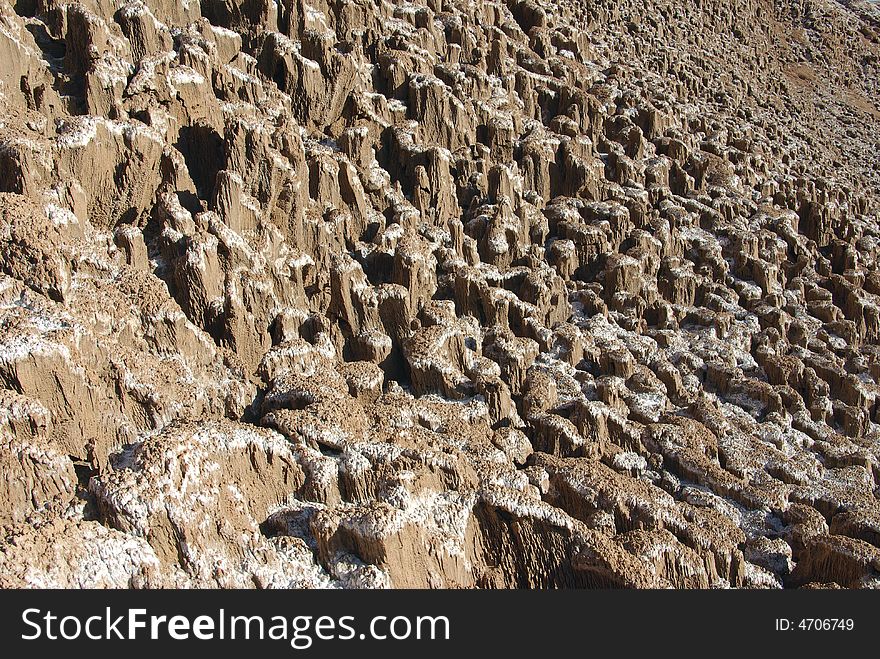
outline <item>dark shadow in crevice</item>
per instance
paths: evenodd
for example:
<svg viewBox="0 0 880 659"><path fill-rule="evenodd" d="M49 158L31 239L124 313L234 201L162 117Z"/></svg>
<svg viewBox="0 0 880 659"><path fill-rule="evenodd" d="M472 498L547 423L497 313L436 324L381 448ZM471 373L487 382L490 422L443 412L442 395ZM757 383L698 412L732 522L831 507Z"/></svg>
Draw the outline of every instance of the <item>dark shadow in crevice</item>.
<svg viewBox="0 0 880 659"><path fill-rule="evenodd" d="M26 25L26 29L32 34L36 43L41 50L50 67L54 71L60 71L63 67L63 61L66 55L67 47L63 40L53 38L48 32L44 24L37 22L31 22Z"/></svg>
<svg viewBox="0 0 880 659"><path fill-rule="evenodd" d="M98 470L94 468L89 461L75 456L68 456L73 464L74 469L77 479L76 498L85 502L82 511L84 521L99 521L99 510L96 499L89 489L89 483L92 477L98 475Z"/></svg>
<svg viewBox="0 0 880 659"><path fill-rule="evenodd" d="M17 0L14 4L14 10L19 16L27 18L32 18L36 16L38 8L38 4L37 0Z"/></svg>
<svg viewBox="0 0 880 659"><path fill-rule="evenodd" d="M317 506L308 504L297 510L283 510L275 513L258 525L262 536L269 538L284 536L299 538L314 552L317 548L317 543L310 526L311 519L317 511Z"/></svg>
<svg viewBox="0 0 880 659"><path fill-rule="evenodd" d="M223 138L211 127L205 124L197 123L193 125L181 127L175 147L179 150L184 157L189 173L196 187L199 199L207 201L212 197L214 190L217 173L225 168L226 158Z"/></svg>

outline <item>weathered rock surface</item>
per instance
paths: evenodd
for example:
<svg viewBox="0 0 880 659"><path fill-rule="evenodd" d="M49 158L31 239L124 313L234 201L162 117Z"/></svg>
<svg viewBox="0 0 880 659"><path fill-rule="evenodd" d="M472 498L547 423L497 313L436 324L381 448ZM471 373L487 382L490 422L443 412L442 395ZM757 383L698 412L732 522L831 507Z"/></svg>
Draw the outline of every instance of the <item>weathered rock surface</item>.
<svg viewBox="0 0 880 659"><path fill-rule="evenodd" d="M399 587L880 587L880 146L880 11L869 2L710 0L695 8L674 0L597 2L510 0L126 1L0 2L0 587Z"/></svg>

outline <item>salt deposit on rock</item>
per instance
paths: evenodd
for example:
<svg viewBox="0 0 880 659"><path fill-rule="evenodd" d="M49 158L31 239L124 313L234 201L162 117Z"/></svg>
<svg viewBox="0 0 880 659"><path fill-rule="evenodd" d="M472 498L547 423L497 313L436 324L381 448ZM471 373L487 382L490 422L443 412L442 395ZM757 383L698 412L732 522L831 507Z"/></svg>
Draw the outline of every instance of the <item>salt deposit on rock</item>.
<svg viewBox="0 0 880 659"><path fill-rule="evenodd" d="M0 2L0 585L15 587L587 587L760 588L880 585L880 295L878 14L868 2L709 0L695 9L675 0L595 2L519 0L267 0Z"/></svg>

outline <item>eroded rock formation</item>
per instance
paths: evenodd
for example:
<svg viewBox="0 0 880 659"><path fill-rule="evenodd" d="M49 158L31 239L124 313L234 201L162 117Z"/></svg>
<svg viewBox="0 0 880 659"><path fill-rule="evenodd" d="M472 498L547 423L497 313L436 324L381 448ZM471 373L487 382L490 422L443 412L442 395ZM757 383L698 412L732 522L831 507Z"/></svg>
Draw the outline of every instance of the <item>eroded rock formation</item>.
<svg viewBox="0 0 880 659"><path fill-rule="evenodd" d="M880 169L880 11L871 3L804 0L538 2L534 0L211 0L177 3L160 0L0 1L0 585L44 587L877 587L880 583Z"/></svg>

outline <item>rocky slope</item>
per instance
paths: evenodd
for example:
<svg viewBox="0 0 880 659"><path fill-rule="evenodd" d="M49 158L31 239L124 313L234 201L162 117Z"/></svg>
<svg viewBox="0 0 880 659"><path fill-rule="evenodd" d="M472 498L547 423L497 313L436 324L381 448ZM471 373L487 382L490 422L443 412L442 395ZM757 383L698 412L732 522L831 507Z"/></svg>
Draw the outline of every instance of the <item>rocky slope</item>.
<svg viewBox="0 0 880 659"><path fill-rule="evenodd" d="M880 12L873 3L818 0L557 0L185 0L0 0L0 585L43 587L880 587L880 76Z"/></svg>

